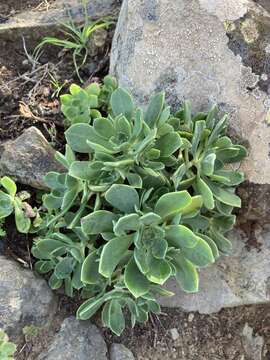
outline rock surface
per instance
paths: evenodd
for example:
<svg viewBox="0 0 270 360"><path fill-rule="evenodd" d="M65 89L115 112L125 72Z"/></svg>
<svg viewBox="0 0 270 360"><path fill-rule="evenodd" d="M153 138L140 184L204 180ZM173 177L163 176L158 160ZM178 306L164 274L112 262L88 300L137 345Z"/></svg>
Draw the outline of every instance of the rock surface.
<svg viewBox="0 0 270 360"><path fill-rule="evenodd" d="M23 134L14 141L4 144L4 149L0 159L0 174L10 176L17 181L23 184L29 185L38 189L46 189L43 178L50 171L61 171L62 169L61 165L54 159L55 151L47 141L40 131L34 127L30 127L29 129L25 130Z"/></svg>
<svg viewBox="0 0 270 360"><path fill-rule="evenodd" d="M121 85L130 89L140 103L144 103L152 93L164 89L169 103L174 107L185 99L190 99L195 110L208 110L213 103L217 103L221 110L229 113L232 134L249 144L249 159L242 165L249 181L256 184L270 184L270 165L269 151L270 129L267 119L270 106L270 98L267 89L270 59L265 50L270 43L270 13L252 1L242 0L181 0L177 1L165 0L124 0L113 43L110 72L117 76Z"/></svg>
<svg viewBox="0 0 270 360"><path fill-rule="evenodd" d="M131 351L124 346L124 345L116 343L115 343L111 345L110 350L110 360L133 360L135 359Z"/></svg>
<svg viewBox="0 0 270 360"><path fill-rule="evenodd" d="M242 335L242 343L246 354L250 360L262 360L262 355L264 343L264 338L258 335L253 335L253 329L246 323L243 330Z"/></svg>
<svg viewBox="0 0 270 360"><path fill-rule="evenodd" d="M249 250L246 247L246 240L244 234L236 231L231 234L231 239L233 239L233 254L229 257L223 257L214 265L200 271L200 291L195 294L187 294L181 291L176 283L172 281L168 284L168 288L175 293L175 296L161 298L160 302L163 306L174 307L179 307L186 311L197 311L207 314L217 312L225 307L239 306L250 304L260 304L270 302L270 229L264 229L258 236L259 239L258 248L253 248Z"/></svg>
<svg viewBox="0 0 270 360"><path fill-rule="evenodd" d="M83 8L79 1L75 0L57 0L48 6L47 9L43 5L43 11L40 7L39 12L35 9L31 10L28 9L20 13L15 12L8 20L3 23L0 23L0 38L6 40L12 41L17 47L15 40L21 43L21 36L25 36L26 43L29 43L29 40L34 40L39 42L42 37L57 32L60 23L66 21L68 18L68 14L67 9L75 22L79 23L83 23L85 17ZM120 8L121 0L92 0L90 1L86 1L86 7L90 19L94 20L110 16L117 16Z"/></svg>
<svg viewBox="0 0 270 360"><path fill-rule="evenodd" d="M107 355L106 357L107 349L106 344L97 327L88 321L79 321L74 317L69 317L63 321L59 332L54 339L48 350L38 356L38 360L91 360L107 360Z"/></svg>
<svg viewBox="0 0 270 360"><path fill-rule="evenodd" d="M18 339L22 334L22 330L24 326L29 325L44 326L49 324L56 312L57 304L56 298L48 287L47 283L44 279L38 278L29 270L23 269L16 263L1 256L0 257L0 315L0 328L7 332L13 341Z"/></svg>

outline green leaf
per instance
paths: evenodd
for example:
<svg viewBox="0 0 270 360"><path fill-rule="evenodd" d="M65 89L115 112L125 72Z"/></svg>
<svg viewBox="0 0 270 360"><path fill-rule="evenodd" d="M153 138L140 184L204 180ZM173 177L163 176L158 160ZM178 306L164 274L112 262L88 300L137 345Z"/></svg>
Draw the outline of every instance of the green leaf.
<svg viewBox="0 0 270 360"><path fill-rule="evenodd" d="M54 273L50 276L50 277L48 282L50 287L52 290L56 290L60 288L62 285L63 284L63 280L62 279L58 279Z"/></svg>
<svg viewBox="0 0 270 360"><path fill-rule="evenodd" d="M137 298L145 294L149 291L150 287L150 283L147 279L140 271L137 266L135 261L132 257L125 270L124 277L125 284L126 286L135 298Z"/></svg>
<svg viewBox="0 0 270 360"><path fill-rule="evenodd" d="M64 279L68 277L72 272L74 268L74 262L73 258L69 257L66 257L63 259L56 265L54 273L57 278L60 279Z"/></svg>
<svg viewBox="0 0 270 360"><path fill-rule="evenodd" d="M56 209L60 209L62 204L63 198L61 197L57 197L51 194L46 194L42 196L43 204L47 209L55 210Z"/></svg>
<svg viewBox="0 0 270 360"><path fill-rule="evenodd" d="M120 303L117 299L114 299L110 301L110 303L107 314L108 318L106 322L107 322L108 326L112 331L114 333L119 337L125 328L125 320Z"/></svg>
<svg viewBox="0 0 270 360"><path fill-rule="evenodd" d="M36 244L37 249L41 252L40 253L48 254L52 254L54 252L58 249L62 248L63 246L67 246L62 242L57 240L51 239L41 239L43 240L39 240Z"/></svg>
<svg viewBox="0 0 270 360"><path fill-rule="evenodd" d="M103 137L107 139L115 135L115 131L112 122L106 118L98 118L94 120L93 126L98 135Z"/></svg>
<svg viewBox="0 0 270 360"><path fill-rule="evenodd" d="M130 186L132 187L141 189L142 187L142 180L141 176L137 174L130 173L127 175L127 179L128 181Z"/></svg>
<svg viewBox="0 0 270 360"><path fill-rule="evenodd" d="M116 267L119 263L122 257L123 257L133 241L133 235L126 235L128 236L123 236L115 238L111 240L103 247L100 259L99 266L99 273L105 277L110 278Z"/></svg>
<svg viewBox="0 0 270 360"><path fill-rule="evenodd" d="M160 151L160 156L163 157L168 157L170 156L179 149L182 145L182 141L180 136L176 132L172 132L165 135L158 139L155 145Z"/></svg>
<svg viewBox="0 0 270 360"><path fill-rule="evenodd" d="M187 216L196 213L202 207L203 203L203 199L201 195L196 195L198 196L193 196L192 199L191 203L182 210L181 213L182 215Z"/></svg>
<svg viewBox="0 0 270 360"><path fill-rule="evenodd" d="M209 176L213 174L214 170L215 162L216 158L216 154L212 153L211 153L204 157L201 164L201 169L204 175L205 175Z"/></svg>
<svg viewBox="0 0 270 360"><path fill-rule="evenodd" d="M74 151L82 153L88 153L90 152L89 145L88 146L87 141L92 135L92 128L91 126L87 124L79 123L80 124L75 124L70 127L65 133L66 140L67 142Z"/></svg>
<svg viewBox="0 0 270 360"><path fill-rule="evenodd" d="M151 255L148 250L143 247L139 247L141 248L135 248L134 253L134 257L137 267L138 267L142 274L146 274L149 270L149 260L151 256Z"/></svg>
<svg viewBox="0 0 270 360"><path fill-rule="evenodd" d="M176 255L175 255L173 260L173 264L176 270L175 278L183 290L188 293L194 293L198 292L199 286L199 278L198 273L194 265L182 255L180 253Z"/></svg>
<svg viewBox="0 0 270 360"><path fill-rule="evenodd" d="M29 231L31 226L31 222L30 218L28 218L22 208L22 201L20 200L16 197L14 202L15 216L15 221L17 229L20 233L22 233L27 234Z"/></svg>
<svg viewBox="0 0 270 360"><path fill-rule="evenodd" d="M193 248L197 244L199 240L197 236L190 229L185 226L181 225L171 225L167 227L166 228L166 238L170 246L172 246L176 248L184 248L182 247Z"/></svg>
<svg viewBox="0 0 270 360"><path fill-rule="evenodd" d="M212 182L208 182L208 185L213 193L214 197L221 202L227 205L240 208L241 206L241 200L239 197L228 190L216 185Z"/></svg>
<svg viewBox="0 0 270 360"><path fill-rule="evenodd" d="M138 230L140 224L139 219L139 215L137 214L128 214L128 215L121 217L115 224L113 229L116 235L119 236L123 235L128 231L133 231Z"/></svg>
<svg viewBox="0 0 270 360"><path fill-rule="evenodd" d="M166 260L162 259L151 258L150 267L149 271L146 275L149 281L161 285L163 285L171 275L171 268L169 264Z"/></svg>
<svg viewBox="0 0 270 360"><path fill-rule="evenodd" d="M77 319L82 320L87 320L93 316L99 309L103 304L104 303L104 299L102 298L97 299L95 298L90 298L81 305L78 309L76 315Z"/></svg>
<svg viewBox="0 0 270 360"><path fill-rule="evenodd" d="M219 250L223 253L227 255L231 254L232 250L232 243L219 232L213 228L211 228L210 233L210 235L212 239L216 244Z"/></svg>
<svg viewBox="0 0 270 360"><path fill-rule="evenodd" d="M194 247L190 248L184 247L182 249L182 254L191 262L196 266L200 267L204 267L207 266L215 261L215 260L210 247L207 243L207 242L200 238L199 239L197 243Z"/></svg>
<svg viewBox="0 0 270 360"><path fill-rule="evenodd" d="M155 239L154 243L153 244L151 249L152 253L153 256L158 259L163 259L165 258L168 247L168 244L166 240L164 239Z"/></svg>
<svg viewBox="0 0 270 360"><path fill-rule="evenodd" d="M0 219L2 219L8 217L13 211L13 203L12 198L11 196L7 194L2 191L0 191Z"/></svg>
<svg viewBox="0 0 270 360"><path fill-rule="evenodd" d="M164 92L160 92L152 97L148 106L144 119L147 124L151 127L155 124L157 124L163 109L165 100L165 94Z"/></svg>
<svg viewBox="0 0 270 360"><path fill-rule="evenodd" d="M160 223L162 220L162 218L158 215L152 212L148 212L150 213L145 214L140 218L140 222L145 225L151 225Z"/></svg>
<svg viewBox="0 0 270 360"><path fill-rule="evenodd" d="M71 165L69 169L69 175L75 178L82 180L86 180L90 181L91 179L95 179L99 176L101 171L103 167L104 166L102 162L96 161L74 161Z"/></svg>
<svg viewBox="0 0 270 360"><path fill-rule="evenodd" d="M212 191L211 190L204 180L199 177L197 177L196 185L197 185L198 190L201 195L203 199L203 202L206 208L210 210L214 208L215 205Z"/></svg>
<svg viewBox="0 0 270 360"><path fill-rule="evenodd" d="M103 232L111 232L113 229L113 221L116 221L119 217L115 214L106 210L98 210L82 218L81 221L82 228L85 234L99 234Z"/></svg>
<svg viewBox="0 0 270 360"><path fill-rule="evenodd" d="M123 114L127 119L131 119L133 114L134 108L134 106L132 98L129 93L125 90L121 88L118 88L112 93L111 98L111 105L113 113L116 116Z"/></svg>
<svg viewBox="0 0 270 360"><path fill-rule="evenodd" d="M204 120L200 120L196 122L195 123L194 131L193 135L191 153L192 151L192 153L194 157L196 153L202 136L203 130L204 130L206 126L206 122Z"/></svg>
<svg viewBox="0 0 270 360"><path fill-rule="evenodd" d="M211 180L218 182L220 182L223 184L230 186L236 186L243 182L244 180L244 174L241 172L225 170L218 170L211 176Z"/></svg>
<svg viewBox="0 0 270 360"><path fill-rule="evenodd" d="M100 282L100 274L98 270L99 266L97 251L94 251L88 255L85 259L82 266L81 275L81 281L86 284L96 284Z"/></svg>
<svg viewBox="0 0 270 360"><path fill-rule="evenodd" d="M181 191L179 192L173 192L162 195L156 203L154 212L161 216L164 219L171 218L178 214L193 201L190 195L187 191Z"/></svg>
<svg viewBox="0 0 270 360"><path fill-rule="evenodd" d="M106 199L112 206L125 213L131 213L135 211L135 207L139 208L139 197L137 191L133 188L127 185L117 184L113 184L110 188L105 194Z"/></svg>
<svg viewBox="0 0 270 360"><path fill-rule="evenodd" d="M14 197L16 195L17 189L16 183L10 178L6 176L5 176L1 178L1 185L4 187L11 197Z"/></svg>
<svg viewBox="0 0 270 360"><path fill-rule="evenodd" d="M204 234L199 234L197 235L201 237L201 238L207 242L211 249L214 257L217 260L219 257L219 253L218 248L215 242L208 236Z"/></svg>
<svg viewBox="0 0 270 360"><path fill-rule="evenodd" d="M215 126L208 139L207 144L209 146L218 139L218 137L226 127L227 125L228 116L226 114L222 119L221 118Z"/></svg>

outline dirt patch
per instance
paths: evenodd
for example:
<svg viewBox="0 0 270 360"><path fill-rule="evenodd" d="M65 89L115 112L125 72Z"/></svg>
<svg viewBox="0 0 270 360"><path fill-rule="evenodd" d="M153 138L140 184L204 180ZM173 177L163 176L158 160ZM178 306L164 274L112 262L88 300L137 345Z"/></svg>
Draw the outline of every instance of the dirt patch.
<svg viewBox="0 0 270 360"><path fill-rule="evenodd" d="M10 16L12 16L23 11L36 10L41 10L45 9L55 2L55 0L26 0L28 1L22 0L9 0L9 1L2 4L0 4L0 15L2 18L2 23L8 20ZM1 24L1 19L0 22Z"/></svg>
<svg viewBox="0 0 270 360"><path fill-rule="evenodd" d="M164 314L157 318L152 318L150 322L144 326L137 326L132 330L125 330L124 334L119 338L113 335L108 331L104 329L104 334L109 345L114 342L125 344L130 349L131 349L138 360L169 360L173 359L182 360L240 360L249 359L242 345L242 332L246 323L254 329L254 334L263 336L265 341L262 360L270 360L270 306L248 306L239 308L225 309L218 314L206 315L195 313L188 314L176 309L163 309Z"/></svg>

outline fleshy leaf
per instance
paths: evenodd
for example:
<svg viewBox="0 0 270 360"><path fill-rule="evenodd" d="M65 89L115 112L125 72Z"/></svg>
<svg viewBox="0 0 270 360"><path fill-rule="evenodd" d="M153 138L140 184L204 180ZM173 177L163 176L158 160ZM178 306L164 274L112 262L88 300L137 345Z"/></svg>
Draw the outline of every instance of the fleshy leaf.
<svg viewBox="0 0 270 360"><path fill-rule="evenodd" d="M190 195L187 191L179 191L181 192L168 193L161 196L157 202L154 211L164 219L165 218L169 218L173 217L177 214L181 213L181 210L188 206L192 201L192 199Z"/></svg>
<svg viewBox="0 0 270 360"><path fill-rule="evenodd" d="M149 291L150 287L150 283L145 276L141 273L136 264L134 259L132 258L129 262L125 270L124 277L125 284L134 297L137 298L145 294Z"/></svg>
<svg viewBox="0 0 270 360"><path fill-rule="evenodd" d="M106 199L112 206L125 213L131 213L135 211L135 207L139 208L139 197L137 191L133 188L127 185L117 184L115 184L110 187L110 189L106 192L105 197Z"/></svg>
<svg viewBox="0 0 270 360"><path fill-rule="evenodd" d="M133 241L133 235L124 236L118 237L109 241L103 248L100 259L99 266L99 273L105 277L110 278L113 272L120 261L122 257L123 257Z"/></svg>

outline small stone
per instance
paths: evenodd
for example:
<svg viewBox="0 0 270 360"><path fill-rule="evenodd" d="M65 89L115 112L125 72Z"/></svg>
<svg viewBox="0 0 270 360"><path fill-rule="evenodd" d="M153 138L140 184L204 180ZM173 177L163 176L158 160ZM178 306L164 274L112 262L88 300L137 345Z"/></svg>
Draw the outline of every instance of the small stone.
<svg viewBox="0 0 270 360"><path fill-rule="evenodd" d="M194 318L195 315L192 313L191 312L188 316L188 322L192 322Z"/></svg>
<svg viewBox="0 0 270 360"><path fill-rule="evenodd" d="M26 326L34 325L35 326L43 326L48 325L52 321L57 308L57 299L49 288L46 281L43 279L36 277L32 271L21 268L18 264L1 256L0 257L0 295L1 301L0 310L0 328L7 332L14 342L23 336L22 329Z"/></svg>
<svg viewBox="0 0 270 360"><path fill-rule="evenodd" d="M38 189L46 189L46 186L44 182L44 176L50 171L63 171L63 167L54 159L55 151L48 142L40 131L34 127L30 127L20 136L14 141L8 142L3 145L3 152L0 161L0 174L2 175L11 176L14 180Z"/></svg>
<svg viewBox="0 0 270 360"><path fill-rule="evenodd" d="M28 59L24 59L22 62L22 65L26 67L27 66L29 65L29 60Z"/></svg>
<svg viewBox="0 0 270 360"><path fill-rule="evenodd" d="M135 359L131 351L124 346L124 345L116 343L115 343L111 345L110 350L110 360L133 360Z"/></svg>
<svg viewBox="0 0 270 360"><path fill-rule="evenodd" d="M59 331L54 338L53 341L48 350L39 355L38 360L91 360L107 360L107 355L106 357L107 349L106 344L97 327L88 321L80 321L72 316L64 320Z"/></svg>
<svg viewBox="0 0 270 360"><path fill-rule="evenodd" d="M170 333L173 340L174 341L176 341L180 336L178 331L177 328L172 328L171 330L170 328Z"/></svg>
<svg viewBox="0 0 270 360"><path fill-rule="evenodd" d="M254 336L253 333L253 329L246 323L243 329L242 336L242 343L247 356L251 360L262 360L262 354L264 343L264 338L258 335Z"/></svg>

